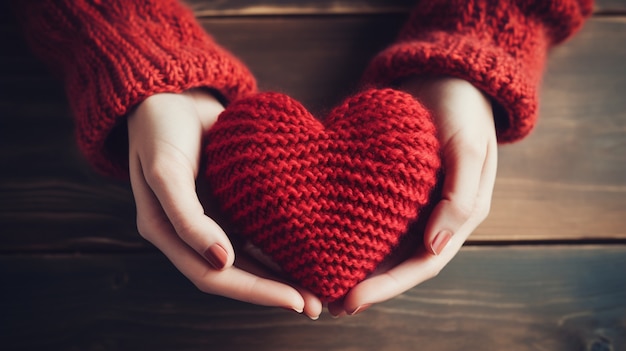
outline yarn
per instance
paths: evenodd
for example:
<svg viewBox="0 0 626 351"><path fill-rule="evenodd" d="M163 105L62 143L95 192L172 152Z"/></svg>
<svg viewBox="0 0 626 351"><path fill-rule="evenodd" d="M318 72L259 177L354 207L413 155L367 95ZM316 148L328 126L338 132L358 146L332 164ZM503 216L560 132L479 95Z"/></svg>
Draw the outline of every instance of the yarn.
<svg viewBox="0 0 626 351"><path fill-rule="evenodd" d="M40 0L14 2L26 35L35 53L64 79L71 109L76 119L78 145L89 162L104 174L127 177L127 150L124 117L135 106L146 98L160 92L178 92L197 87L210 88L227 103L256 91L255 79L241 62L215 43L197 22L192 11L176 0L113 0L103 1ZM502 142L516 141L529 133L536 121L538 88L547 50L574 34L593 10L593 0L431 0L418 2L397 40L373 59L364 76L365 84L385 88L410 75L449 75L467 80L487 94L494 102L498 139Z"/></svg>
<svg viewBox="0 0 626 351"><path fill-rule="evenodd" d="M195 19L193 12L176 0L110 0L99 2L67 0L41 0L42 1L17 2L29 42L35 52L64 79L69 103L76 120L78 145L91 164L102 173L127 179L128 155L124 118L136 105L152 95L163 92L178 93L196 87L209 88L226 103L256 91L256 82L249 70L236 58L213 40Z"/></svg>
<svg viewBox="0 0 626 351"><path fill-rule="evenodd" d="M222 114L206 136L206 175L213 195L233 226L274 261L296 282L316 294L325 301L333 301L343 296L353 287L368 276L392 251L425 206L436 183L441 162L436 130L427 110L409 94L391 89L370 89L349 98L330 112L324 122L318 121L299 103L288 96L276 93L263 93L234 102Z"/></svg>
<svg viewBox="0 0 626 351"><path fill-rule="evenodd" d="M371 86L387 87L404 78L415 75L452 76L466 80L481 90L493 100L498 142L514 142L526 136L533 128L537 121L539 88L548 50L553 46L565 40L578 30L592 11L592 0L562 0L554 1L532 0L526 1L504 0L431 0L418 2L395 42L376 56L370 63L364 75L363 81Z"/></svg>

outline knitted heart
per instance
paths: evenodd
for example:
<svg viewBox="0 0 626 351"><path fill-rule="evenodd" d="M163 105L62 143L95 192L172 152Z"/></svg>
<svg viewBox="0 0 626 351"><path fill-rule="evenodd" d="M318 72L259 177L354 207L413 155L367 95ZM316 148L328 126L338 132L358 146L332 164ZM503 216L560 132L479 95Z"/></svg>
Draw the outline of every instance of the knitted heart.
<svg viewBox="0 0 626 351"><path fill-rule="evenodd" d="M435 128L427 111L408 94L390 89L378 90L372 89L353 96L331 111L323 123L314 118L301 104L287 96L276 93L264 93L232 103L208 132L206 149L207 165L206 174L213 193L225 214L240 232L272 259L295 281L328 302L338 299L370 274L388 255L428 201L431 190L435 187L440 164L439 147Z"/></svg>

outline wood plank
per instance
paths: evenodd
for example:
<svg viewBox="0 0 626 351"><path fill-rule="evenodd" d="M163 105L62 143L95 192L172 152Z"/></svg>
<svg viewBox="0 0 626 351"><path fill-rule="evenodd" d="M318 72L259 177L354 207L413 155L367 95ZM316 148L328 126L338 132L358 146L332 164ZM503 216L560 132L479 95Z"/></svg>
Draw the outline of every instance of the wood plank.
<svg viewBox="0 0 626 351"><path fill-rule="evenodd" d="M601 18L589 22L584 30L567 44L556 48L552 53L542 89L540 119L536 129L528 138L519 143L500 147L499 170L491 216L474 236L481 239L500 237L505 231L511 239L541 239L624 238L626 221L624 215L626 211L626 100L623 96L626 86L626 48L623 44L626 34L626 22L616 18ZM620 34L611 37L611 32Z"/></svg>
<svg viewBox="0 0 626 351"><path fill-rule="evenodd" d="M407 13L415 3L415 0L395 0L391 1L371 0L334 0L312 1L282 0L250 1L251 0L219 1L192 0L186 2L198 17L243 16L274 16L311 15L338 15Z"/></svg>
<svg viewBox="0 0 626 351"><path fill-rule="evenodd" d="M626 211L626 101L621 95L626 89L626 47L622 44L626 38L626 24L621 17L601 17L590 20L578 36L552 51L542 90L540 120L534 133L521 143L501 147L499 173L491 216L473 236L471 240L522 240L625 239ZM259 79L262 88L285 91L316 111L322 111L352 89L368 59L391 39L401 21L402 16L387 16L380 18L344 18L325 21L326 36L316 27L316 18L304 18L293 21L286 19L276 20L276 29L266 31L255 30L255 47L248 46L246 39L231 40L230 31L222 28L223 20L203 20L206 27L248 63ZM258 25L262 20L247 21L237 20L241 29ZM316 32L319 37L309 39L305 33ZM303 33L297 29L301 25L311 28Z"/></svg>
<svg viewBox="0 0 626 351"><path fill-rule="evenodd" d="M599 17L589 21L579 36L553 51L543 89L542 117L536 131L522 143L501 147L499 175L491 217L472 237L473 241L560 240L626 240L626 196L626 149L626 101L622 96L626 83L624 37L626 33L626 23L619 17ZM45 250L143 250L149 247L136 235L132 197L127 185L110 182L91 171L74 146L72 124L62 87L26 49L14 26L5 23L0 26L0 42L5 49L0 54L0 159L0 251ZM315 111L326 110L353 89L367 61L392 39L403 17L399 15L283 18L251 17L240 18L208 19L201 21L217 39L247 62L258 78L262 88L287 92Z"/></svg>
<svg viewBox="0 0 626 351"><path fill-rule="evenodd" d="M266 0L262 1L246 0L212 1L200 0L186 0L186 2L198 17L243 16L327 15L381 14L396 13L408 13L412 7L416 4L416 0L325 0L320 1L280 0ZM601 14L623 13L626 9L626 0L596 0L594 11Z"/></svg>
<svg viewBox="0 0 626 351"><path fill-rule="evenodd" d="M415 350L416 346L428 350L567 350L626 350L626 281L621 278L626 267L626 245L617 246L487 247L464 248L457 258L436 278L395 299L375 306L358 316L333 319L326 314L316 322L284 310L254 306L200 293L188 282L160 255L0 255L0 274L5 281L0 292L0 342L6 350L101 350L167 350L178 349L245 350Z"/></svg>
<svg viewBox="0 0 626 351"><path fill-rule="evenodd" d="M221 43L232 51L248 65L258 80L261 90L272 90L284 92L299 100L309 108L317 113L327 110L355 89L365 67L374 55L392 42L402 23L403 15L390 15L379 17L357 16L353 17L253 18L207 19L201 21L202 25Z"/></svg>
<svg viewBox="0 0 626 351"><path fill-rule="evenodd" d="M133 199L128 184L115 182L100 176L90 168L77 149L74 137L73 125L62 84L52 76L45 66L30 53L5 2L0 2L0 44L4 48L0 53L0 156L0 252L30 251L117 250L153 250L136 233Z"/></svg>
<svg viewBox="0 0 626 351"><path fill-rule="evenodd" d="M611 14L618 14L623 15L626 10L626 0L596 0L595 3L594 9L596 13Z"/></svg>

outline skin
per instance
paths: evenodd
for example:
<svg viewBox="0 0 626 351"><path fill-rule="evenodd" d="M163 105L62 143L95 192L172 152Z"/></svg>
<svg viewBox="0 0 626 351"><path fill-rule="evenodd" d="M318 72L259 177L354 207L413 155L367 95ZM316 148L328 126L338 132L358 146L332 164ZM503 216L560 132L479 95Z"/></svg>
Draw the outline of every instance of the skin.
<svg viewBox="0 0 626 351"><path fill-rule="evenodd" d="M322 305L318 298L305 290L288 285L243 257L235 262L235 251L228 237L219 225L206 214L196 191L196 179L198 175L203 134L214 124L224 107L211 94L202 90L192 90L179 94L156 94L143 101L128 117L130 178L137 210L137 225L139 233L166 255L177 268L203 292L219 295L255 304L280 307L304 313L315 320L322 312ZM220 245L227 253L226 267L220 269L213 268L202 253L214 244Z"/></svg>
<svg viewBox="0 0 626 351"><path fill-rule="evenodd" d="M416 251L412 256L387 271L380 272L360 283L349 292L343 300L329 305L329 312L336 316L360 313L372 305L395 297L427 280L436 277L443 268L452 260L468 237L487 216L490 208L497 167L497 144L492 106L489 100L482 92L466 81L450 77L414 77L405 81L399 88L411 94L429 109L438 128L445 173L442 197L428 220L424 236L424 246ZM445 232L450 235L448 240Z"/></svg>
<svg viewBox="0 0 626 351"><path fill-rule="evenodd" d="M202 291L256 304L281 307L301 312L313 319L317 319L322 311L322 302L308 291L288 284L269 273L252 260L245 260L241 254L235 261L235 251L228 237L216 222L206 214L196 190L203 134L214 124L223 107L210 93L202 90L191 90L180 94L157 94L143 101L128 118L131 183L137 208L137 224L140 234L164 253L177 268ZM497 144L491 103L488 98L468 82L451 77L413 77L405 81L399 88L414 96L431 111L440 134L445 173L442 197L429 218L424 237L424 246L406 260L363 281L354 288L341 300L328 305L329 312L335 316L360 313L372 305L395 297L423 282L436 276L452 259L472 232L486 217L489 211L497 167ZM227 252L227 262L223 269L214 269L202 254L214 244L220 245Z"/></svg>

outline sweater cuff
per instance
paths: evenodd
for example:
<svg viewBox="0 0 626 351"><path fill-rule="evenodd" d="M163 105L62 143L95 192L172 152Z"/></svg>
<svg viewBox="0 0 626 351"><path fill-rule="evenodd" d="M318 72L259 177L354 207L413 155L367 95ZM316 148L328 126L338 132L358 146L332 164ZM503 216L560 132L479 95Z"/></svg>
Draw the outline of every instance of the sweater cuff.
<svg viewBox="0 0 626 351"><path fill-rule="evenodd" d="M532 60L518 60L499 46L487 45L479 39L471 36L440 31L430 33L418 40L400 42L389 47L372 60L364 75L364 82L369 85L384 86L393 86L405 78L412 76L451 76L466 80L489 96L494 104L494 112L498 142L511 142L521 139L531 131L537 118L538 100L538 87L542 72L545 52L545 43L536 52Z"/></svg>
<svg viewBox="0 0 626 351"><path fill-rule="evenodd" d="M125 116L138 104L150 96L162 92L178 93L193 88L208 88L225 104L256 91L255 79L243 63L213 41L195 19L193 12L174 0L111 0L104 2L91 2L63 0L28 1L23 8L25 31L34 51L57 72L61 74L65 84L69 103L76 121L77 140L81 151L96 169L107 175L126 178L128 173L128 152Z"/></svg>
<svg viewBox="0 0 626 351"><path fill-rule="evenodd" d="M468 81L488 95L492 100L498 139L499 142L511 142L521 139L531 131L536 122L538 109L538 94L548 50L554 45L563 41L579 29L592 10L592 0L557 0L551 1L483 0L479 1L432 0L419 2L412 12L409 20L403 28L396 42L375 57L367 68L363 78L365 84L379 87L393 85L410 76L452 76Z"/></svg>

